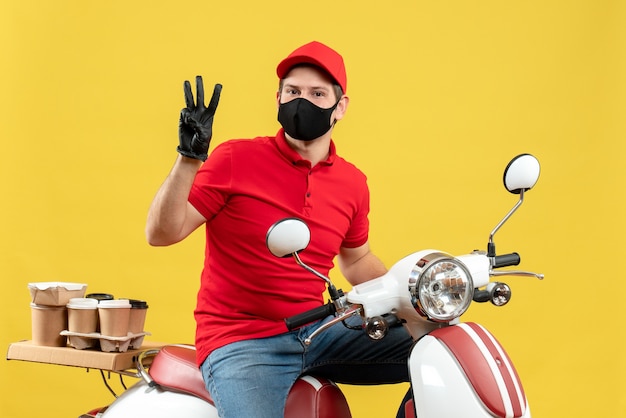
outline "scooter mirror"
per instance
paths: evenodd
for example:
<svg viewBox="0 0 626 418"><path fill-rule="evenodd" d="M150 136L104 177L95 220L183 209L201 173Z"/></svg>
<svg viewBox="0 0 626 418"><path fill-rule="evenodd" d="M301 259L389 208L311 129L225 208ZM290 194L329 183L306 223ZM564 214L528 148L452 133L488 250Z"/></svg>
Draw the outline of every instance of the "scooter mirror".
<svg viewBox="0 0 626 418"><path fill-rule="evenodd" d="M525 191L530 190L536 183L539 177L540 171L540 166L538 160L533 156L529 154L521 154L512 159L507 166L504 171L503 181L506 188L510 193L519 194L522 190Z"/></svg>
<svg viewBox="0 0 626 418"><path fill-rule="evenodd" d="M273 255L280 258L289 256L305 249L308 245L310 241L310 231L306 223L299 219L295 218L286 218L277 222L269 228L266 238L266 246Z"/></svg>

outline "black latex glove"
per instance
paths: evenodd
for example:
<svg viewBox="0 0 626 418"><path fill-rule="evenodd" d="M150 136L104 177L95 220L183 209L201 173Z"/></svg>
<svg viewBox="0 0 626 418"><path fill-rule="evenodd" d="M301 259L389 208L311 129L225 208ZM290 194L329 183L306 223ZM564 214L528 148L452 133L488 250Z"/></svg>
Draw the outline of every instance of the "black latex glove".
<svg viewBox="0 0 626 418"><path fill-rule="evenodd" d="M218 84L215 85L212 97L208 107L205 107L204 100L204 90L202 76L196 76L196 94L197 104L195 104L189 80L184 82L184 90L186 107L181 110L179 125L179 145L176 150L183 156L204 161L207 159L209 146L212 135L212 126L213 120L219 101L222 85Z"/></svg>

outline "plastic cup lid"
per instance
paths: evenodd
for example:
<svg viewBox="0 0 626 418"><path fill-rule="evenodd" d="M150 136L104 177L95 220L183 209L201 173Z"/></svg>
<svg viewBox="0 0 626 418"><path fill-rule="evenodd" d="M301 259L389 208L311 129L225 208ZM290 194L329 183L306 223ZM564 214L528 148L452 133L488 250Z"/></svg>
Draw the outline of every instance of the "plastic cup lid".
<svg viewBox="0 0 626 418"><path fill-rule="evenodd" d="M105 293L90 293L85 296L86 298L90 298L98 300L113 300L114 298L115 297L111 294Z"/></svg>
<svg viewBox="0 0 626 418"><path fill-rule="evenodd" d="M134 299L129 299L130 304L133 309L147 309L148 307L147 301Z"/></svg>
<svg viewBox="0 0 626 418"><path fill-rule="evenodd" d="M131 305L128 299L117 299L115 300L103 300L99 301L98 306L100 308L131 308Z"/></svg>
<svg viewBox="0 0 626 418"><path fill-rule="evenodd" d="M98 306L98 300L90 298L71 298L66 306L73 309L96 309Z"/></svg>

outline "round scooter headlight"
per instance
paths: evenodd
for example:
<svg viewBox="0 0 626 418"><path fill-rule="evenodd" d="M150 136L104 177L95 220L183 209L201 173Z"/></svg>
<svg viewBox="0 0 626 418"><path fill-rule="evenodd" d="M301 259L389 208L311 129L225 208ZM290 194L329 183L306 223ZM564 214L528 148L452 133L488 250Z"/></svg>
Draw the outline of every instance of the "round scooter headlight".
<svg viewBox="0 0 626 418"><path fill-rule="evenodd" d="M463 263L453 257L443 257L432 260L423 266L423 270L419 274L415 288L415 296L419 303L419 309L430 319L437 322L448 322L462 315L468 308L472 299L474 287L471 275Z"/></svg>

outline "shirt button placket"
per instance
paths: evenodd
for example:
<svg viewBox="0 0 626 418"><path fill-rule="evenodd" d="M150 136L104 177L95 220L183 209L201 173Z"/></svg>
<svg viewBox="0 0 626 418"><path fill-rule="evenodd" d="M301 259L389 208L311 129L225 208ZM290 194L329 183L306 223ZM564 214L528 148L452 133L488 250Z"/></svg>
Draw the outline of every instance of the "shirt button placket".
<svg viewBox="0 0 626 418"><path fill-rule="evenodd" d="M305 195L305 199L304 212L306 215L310 215L311 209L312 207L310 198L311 196L311 191L312 175L313 171L309 170L307 174L307 189Z"/></svg>

